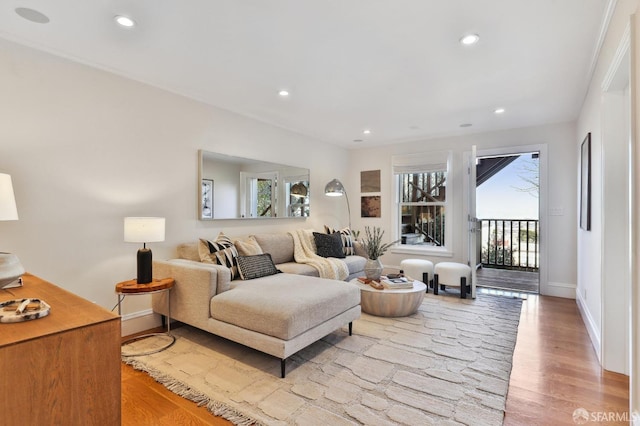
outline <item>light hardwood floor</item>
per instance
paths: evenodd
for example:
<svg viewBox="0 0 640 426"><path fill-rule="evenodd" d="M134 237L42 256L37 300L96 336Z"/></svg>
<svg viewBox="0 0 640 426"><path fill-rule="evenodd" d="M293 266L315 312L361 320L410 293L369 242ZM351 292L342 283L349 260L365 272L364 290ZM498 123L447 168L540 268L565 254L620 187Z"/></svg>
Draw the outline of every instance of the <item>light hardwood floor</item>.
<svg viewBox="0 0 640 426"><path fill-rule="evenodd" d="M577 307L575 300L542 296L530 296L523 304L506 406L505 425L576 425L572 418L574 410L582 408L595 415L628 415L629 399L629 384L627 376L605 371L600 366ZM607 425L625 424L629 422L606 422Z"/></svg>
<svg viewBox="0 0 640 426"><path fill-rule="evenodd" d="M574 300L540 296L530 296L523 305L506 407L505 425L529 426L538 425L575 425L572 416L576 408L583 408L592 413L618 413L623 416L628 410L628 378L624 375L603 371L600 367ZM225 420L211 415L207 410L170 392L147 375L122 364L122 425L231 425ZM629 423L621 421L605 423L611 425Z"/></svg>

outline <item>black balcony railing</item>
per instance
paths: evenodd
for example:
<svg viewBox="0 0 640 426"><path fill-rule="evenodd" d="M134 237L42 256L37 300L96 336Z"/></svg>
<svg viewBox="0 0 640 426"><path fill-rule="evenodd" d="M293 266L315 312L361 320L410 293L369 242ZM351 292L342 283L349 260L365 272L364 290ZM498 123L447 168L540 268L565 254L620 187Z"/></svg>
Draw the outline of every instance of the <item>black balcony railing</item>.
<svg viewBox="0 0 640 426"><path fill-rule="evenodd" d="M487 267L535 271L539 269L539 221L526 219L480 219L482 232L482 242L481 253L482 265Z"/></svg>

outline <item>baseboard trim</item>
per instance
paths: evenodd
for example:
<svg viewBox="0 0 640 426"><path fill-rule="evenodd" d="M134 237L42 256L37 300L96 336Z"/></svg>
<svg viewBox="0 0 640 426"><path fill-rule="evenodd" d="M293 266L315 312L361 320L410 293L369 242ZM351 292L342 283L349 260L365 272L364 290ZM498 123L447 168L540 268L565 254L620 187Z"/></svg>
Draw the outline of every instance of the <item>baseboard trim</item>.
<svg viewBox="0 0 640 426"><path fill-rule="evenodd" d="M127 336L157 327L161 325L161 320L160 315L154 313L150 308L146 310L140 311L124 315L121 318L121 336Z"/></svg>
<svg viewBox="0 0 640 426"><path fill-rule="evenodd" d="M590 338L593 347L595 351L600 364L602 365L601 343L600 338L600 334L595 322L588 309L584 300L580 294L580 292L577 292L576 302L584 324L586 328Z"/></svg>
<svg viewBox="0 0 640 426"><path fill-rule="evenodd" d="M546 288L542 294L549 296L560 297L565 298L576 299L576 285L572 284L556 282L547 282Z"/></svg>

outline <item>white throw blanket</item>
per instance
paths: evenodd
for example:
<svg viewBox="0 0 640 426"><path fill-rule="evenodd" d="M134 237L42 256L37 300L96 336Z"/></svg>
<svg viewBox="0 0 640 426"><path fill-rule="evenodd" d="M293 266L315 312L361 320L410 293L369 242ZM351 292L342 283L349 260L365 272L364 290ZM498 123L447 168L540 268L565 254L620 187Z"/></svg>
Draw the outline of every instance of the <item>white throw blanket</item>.
<svg viewBox="0 0 640 426"><path fill-rule="evenodd" d="M317 269L321 278L327 278L341 280L345 280L349 274L348 269L345 263L339 259L335 258L325 258L316 254L315 243L313 237L313 231L309 230L297 230L291 233L294 241L294 258L297 263L305 263Z"/></svg>

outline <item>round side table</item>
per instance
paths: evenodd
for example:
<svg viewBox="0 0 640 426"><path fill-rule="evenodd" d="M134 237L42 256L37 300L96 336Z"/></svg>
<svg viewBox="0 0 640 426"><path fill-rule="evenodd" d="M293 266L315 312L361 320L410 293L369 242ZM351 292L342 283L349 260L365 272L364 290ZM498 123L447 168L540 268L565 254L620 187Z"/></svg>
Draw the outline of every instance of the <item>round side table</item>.
<svg viewBox="0 0 640 426"><path fill-rule="evenodd" d="M171 333L170 324L171 316L170 305L170 292L175 283L174 278L166 278L162 279L155 279L150 283L142 284L138 284L135 279L118 283L115 288L115 291L118 296L118 314L121 315L121 304L126 296L145 295L167 292L167 328L166 332L152 333L134 337L123 342L121 345L146 338L156 336L164 336L169 338L169 342L158 348L140 353L131 354L129 353L124 353L121 355L130 357L137 356L147 355L159 352L170 347L175 343L176 339Z"/></svg>

